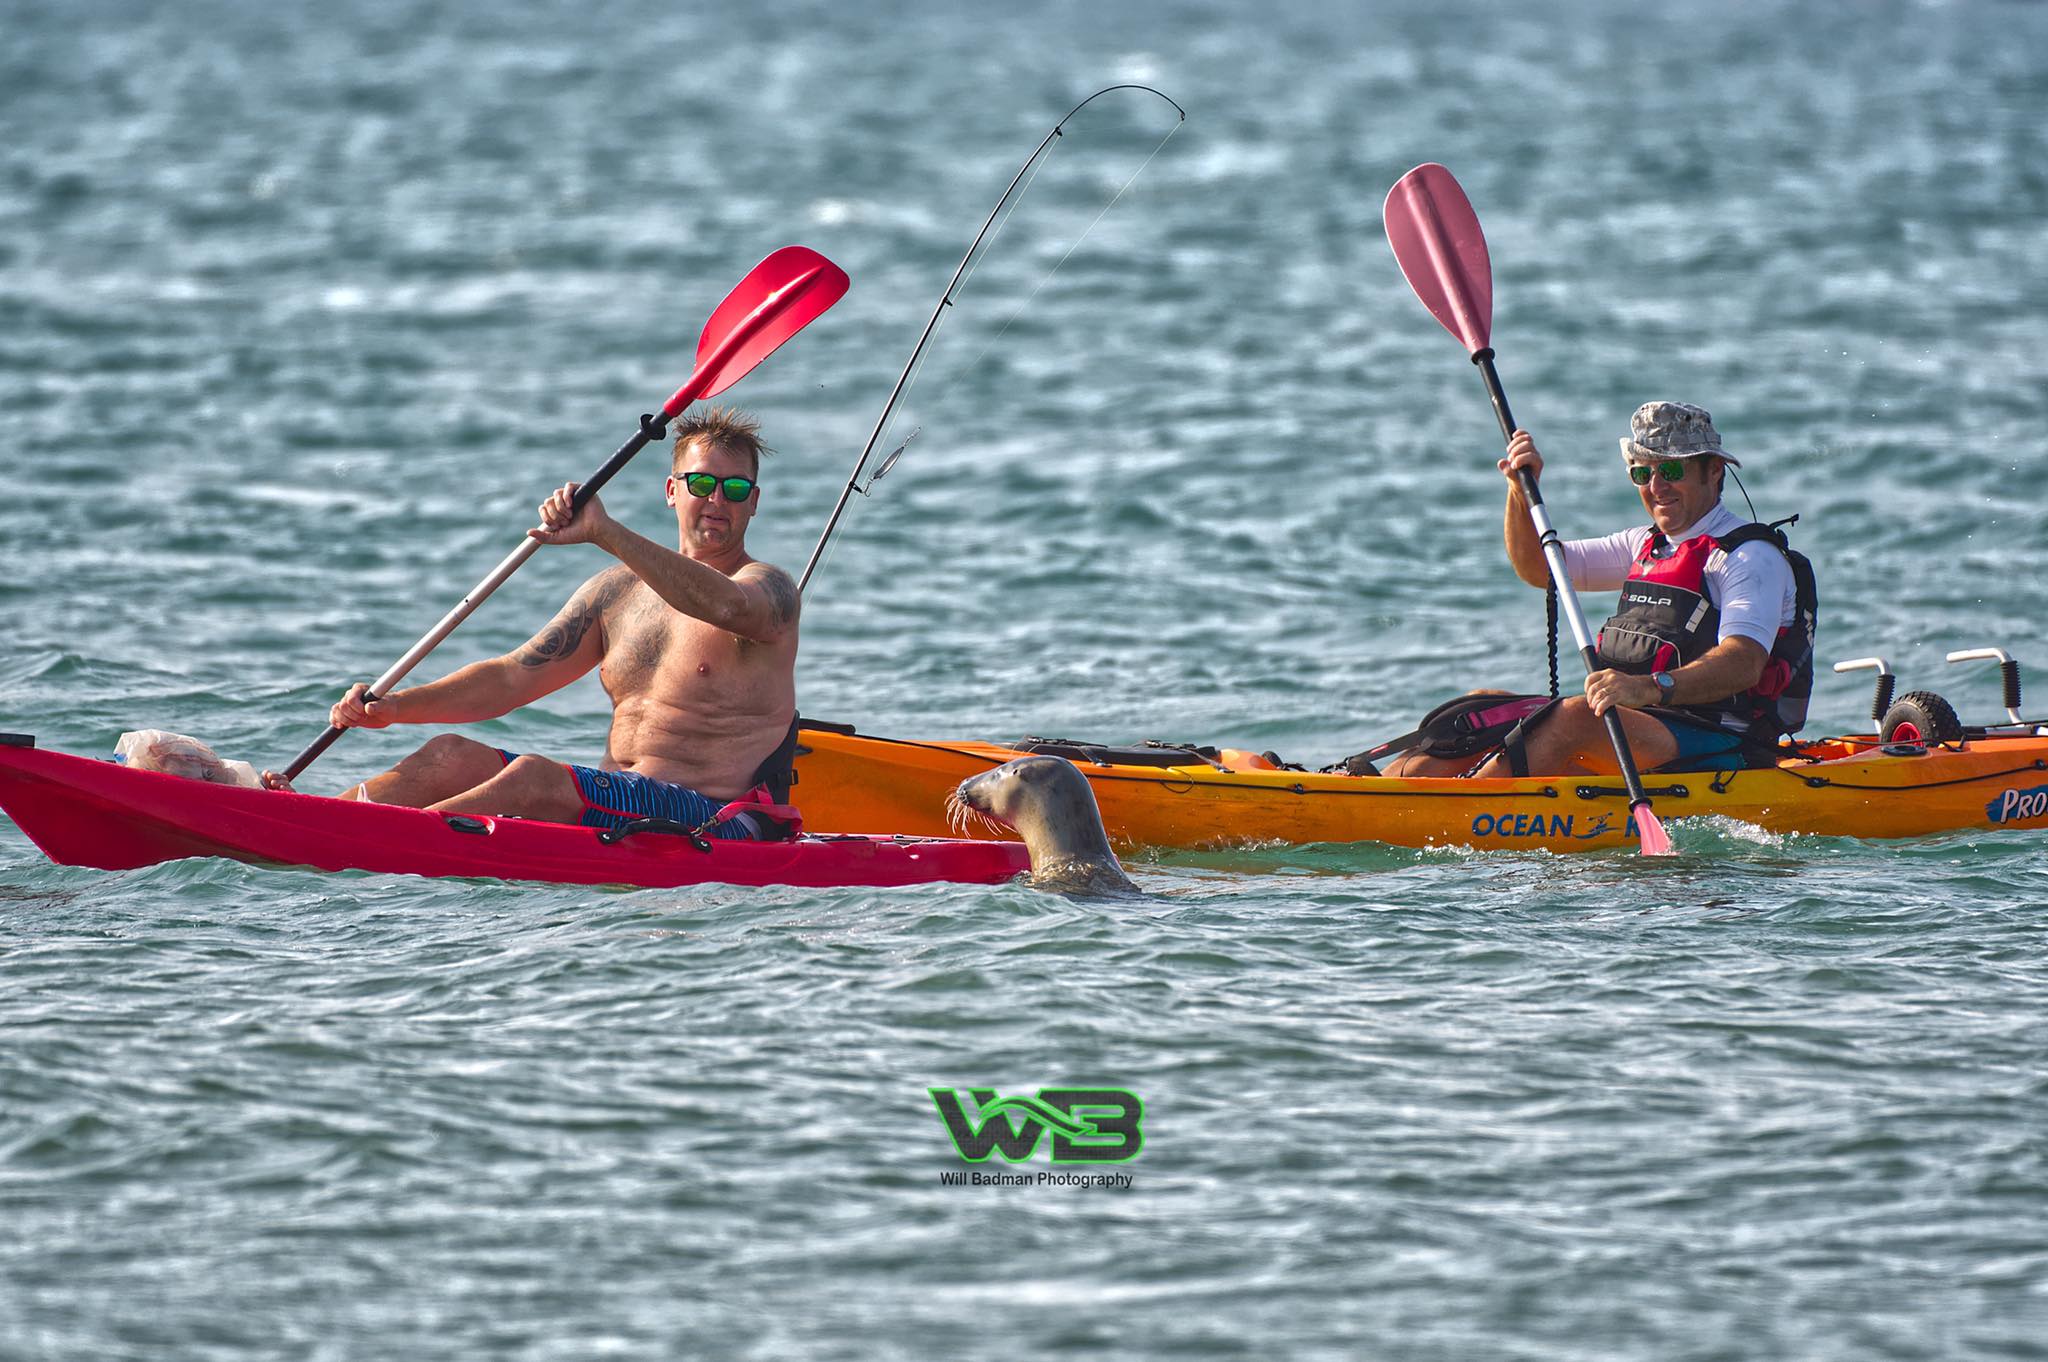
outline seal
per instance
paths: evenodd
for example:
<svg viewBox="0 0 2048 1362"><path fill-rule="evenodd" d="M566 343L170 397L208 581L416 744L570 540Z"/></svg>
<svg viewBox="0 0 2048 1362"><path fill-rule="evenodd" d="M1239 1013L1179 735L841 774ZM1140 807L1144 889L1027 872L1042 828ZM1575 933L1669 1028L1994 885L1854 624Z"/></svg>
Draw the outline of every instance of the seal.
<svg viewBox="0 0 2048 1362"><path fill-rule="evenodd" d="M1071 762L1057 757L1035 755L1019 758L963 781L948 797L948 819L962 831L973 818L1015 832L1026 845L1032 867L1031 884L1061 892L1093 895L1138 894L1110 847L1095 798L1087 780Z"/></svg>

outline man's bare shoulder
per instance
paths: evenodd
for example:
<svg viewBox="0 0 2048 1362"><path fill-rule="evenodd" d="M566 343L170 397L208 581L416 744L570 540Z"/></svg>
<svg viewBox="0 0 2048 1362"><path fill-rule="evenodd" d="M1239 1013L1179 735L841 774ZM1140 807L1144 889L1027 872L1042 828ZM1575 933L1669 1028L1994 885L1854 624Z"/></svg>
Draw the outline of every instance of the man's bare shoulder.
<svg viewBox="0 0 2048 1362"><path fill-rule="evenodd" d="M794 579L783 569L755 559L744 565L733 575L735 581L760 587L767 594L780 624L787 625L794 622L800 613L801 599Z"/></svg>
<svg viewBox="0 0 2048 1362"><path fill-rule="evenodd" d="M575 595L602 610L614 605L643 585L637 575L622 563L604 569L585 581Z"/></svg>

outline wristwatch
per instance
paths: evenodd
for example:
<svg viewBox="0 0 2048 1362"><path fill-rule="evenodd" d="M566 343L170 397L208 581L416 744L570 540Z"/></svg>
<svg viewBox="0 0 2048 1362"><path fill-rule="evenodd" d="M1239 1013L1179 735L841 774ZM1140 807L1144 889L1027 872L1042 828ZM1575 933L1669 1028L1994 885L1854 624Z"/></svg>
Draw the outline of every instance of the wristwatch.
<svg viewBox="0 0 2048 1362"><path fill-rule="evenodd" d="M1665 671L1660 670L1652 673L1651 678L1660 691L1659 703L1667 705L1671 703L1676 684L1671 674Z"/></svg>

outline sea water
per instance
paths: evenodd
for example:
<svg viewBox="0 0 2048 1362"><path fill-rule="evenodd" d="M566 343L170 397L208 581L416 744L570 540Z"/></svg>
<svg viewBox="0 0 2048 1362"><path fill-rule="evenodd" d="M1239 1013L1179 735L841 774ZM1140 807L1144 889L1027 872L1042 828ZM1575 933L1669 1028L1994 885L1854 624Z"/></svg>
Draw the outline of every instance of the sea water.
<svg viewBox="0 0 2048 1362"><path fill-rule="evenodd" d="M2024 3L1385 5L688 6L343 0L324 6L7 5L0 57L0 728L103 755L123 730L165 727L275 766L316 736L338 691L381 670L513 545L547 491L594 468L688 372L702 319L754 260L800 240L852 273L850 296L735 389L774 444L750 548L799 567L951 269L1016 168L1064 111L1100 85L1152 83L1189 116L1084 247L948 391L955 405L848 514L808 594L798 688L805 713L896 736L1182 738L1333 761L1469 686L1544 687L1543 609L1501 555L1497 432L1473 367L1408 293L1378 223L1386 188L1421 160L1451 166L1483 219L1494 259L1498 364L1566 534L1604 533L1641 516L1613 444L1638 402L1664 396L1711 408L1764 518L1792 515L1823 586L1817 732L1867 725L1868 683L1824 664L1875 653L1979 723L1999 715L1996 669L1946 667L1947 650L1994 645L2045 666L2042 357L2048 324L2048 16ZM1137 859L1144 901L1076 901L1027 888L607 890L303 873L197 860L119 874L54 867L0 820L0 1358L496 1357L2018 1358L2048 1335L2048 842L2023 832L1866 843L1682 824L1678 859L1276 846ZM966 1162L934 1089L964 1104L1066 1092L1138 1130L1135 1158ZM604 558L545 549L420 672L517 647ZM473 733L497 744L588 762L601 753L606 701L590 679ZM352 733L303 778L326 791L382 768L426 733ZM652 453L605 492L612 513L658 539L672 534Z"/></svg>

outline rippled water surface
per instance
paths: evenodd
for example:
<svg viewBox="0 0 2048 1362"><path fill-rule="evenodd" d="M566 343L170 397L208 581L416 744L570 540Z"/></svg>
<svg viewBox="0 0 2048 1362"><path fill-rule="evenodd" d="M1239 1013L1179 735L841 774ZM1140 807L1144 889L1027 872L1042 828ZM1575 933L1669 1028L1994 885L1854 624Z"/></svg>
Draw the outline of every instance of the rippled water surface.
<svg viewBox="0 0 2048 1362"><path fill-rule="evenodd" d="M981 361L928 386L913 451L849 516L809 595L799 685L805 712L903 736L1197 738L1328 762L1469 685L1543 686L1542 606L1501 561L1492 418L1470 367L1400 280L1378 225L1386 187L1422 159L1451 165L1487 224L1502 378L1552 463L1545 490L1567 534L1621 526L1634 506L1611 443L1638 401L1668 395L1711 406L1766 516L1791 514L1822 575L1824 659L1877 653L1981 722L1998 711L1995 673L1943 666L1946 650L1996 644L2044 665L2041 343L2048 304L2048 17L2032 3L1641 7L1049 5L994 12L877 7L342 3L313 8L7 5L0 63L0 728L102 755L124 729L169 727L274 766L314 736L333 692L384 667L515 541L542 493L596 465L685 375L703 318L754 259L799 240L846 266L854 292L737 389L775 444L751 547L800 567L940 287L1009 177L1062 111L1102 84L1150 81L1188 108L1187 124ZM1678 862L1322 847L1160 855L1132 866L1149 899L1079 902L1027 888L593 890L330 875L191 861L120 874L56 867L0 820L0 1358L835 1357L2007 1358L2041 1356L2048 1331L2048 848L2037 833L1867 844L1688 825ZM1136 1092L1147 1141L1123 1188L966 1186L928 1087ZM581 549L543 551L426 670L520 643L600 560ZM600 750L605 700L590 680L477 731L499 743L588 761ZM325 790L389 764L419 732L351 736L306 778ZM606 494L619 518L666 535L655 462ZM1865 681L1823 678L1814 728L1867 723ZM1059 247L1019 216L990 284Z"/></svg>

